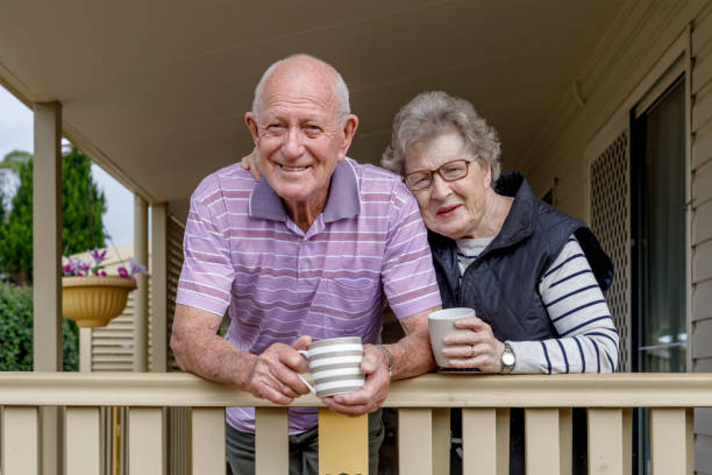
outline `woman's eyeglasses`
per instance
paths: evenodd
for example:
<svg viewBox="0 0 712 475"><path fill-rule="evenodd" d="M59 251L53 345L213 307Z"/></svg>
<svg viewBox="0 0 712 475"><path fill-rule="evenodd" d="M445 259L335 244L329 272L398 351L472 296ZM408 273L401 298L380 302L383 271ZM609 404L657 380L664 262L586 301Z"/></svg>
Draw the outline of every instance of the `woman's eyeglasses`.
<svg viewBox="0 0 712 475"><path fill-rule="evenodd" d="M460 159L448 162L444 164L435 170L420 170L404 175L404 181L407 187L412 191L421 191L430 187L433 181L433 177L436 171L445 182L452 182L461 179L467 176L469 169L469 165L473 160Z"/></svg>

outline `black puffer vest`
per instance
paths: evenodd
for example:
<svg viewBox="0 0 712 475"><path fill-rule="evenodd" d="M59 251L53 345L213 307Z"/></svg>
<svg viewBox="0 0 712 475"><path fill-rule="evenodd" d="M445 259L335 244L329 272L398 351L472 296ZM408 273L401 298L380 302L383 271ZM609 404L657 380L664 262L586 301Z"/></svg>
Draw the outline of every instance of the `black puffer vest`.
<svg viewBox="0 0 712 475"><path fill-rule="evenodd" d="M496 192L504 196L514 196L514 202L500 232L483 252L467 269L461 280L454 240L431 232L429 238L438 282L444 307L469 307L475 309L476 315L491 326L495 337L501 341L534 341L559 337L547 313L538 291L538 284L571 235L575 235L585 254L601 289L605 292L610 286L613 276L613 265L593 234L582 222L559 211L535 197L525 178L520 173L508 173L501 176L495 187ZM511 413L511 435L510 474L524 474L524 429L523 411L514 409ZM584 411L574 411L574 474L586 473L586 438L585 415ZM453 420L456 429L459 421Z"/></svg>

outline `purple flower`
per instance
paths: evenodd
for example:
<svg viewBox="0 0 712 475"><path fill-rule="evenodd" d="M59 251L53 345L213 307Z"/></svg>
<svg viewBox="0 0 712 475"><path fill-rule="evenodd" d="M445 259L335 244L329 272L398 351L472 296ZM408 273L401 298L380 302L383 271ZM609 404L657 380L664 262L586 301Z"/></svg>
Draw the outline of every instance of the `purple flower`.
<svg viewBox="0 0 712 475"><path fill-rule="evenodd" d="M74 275L77 269L76 267L76 263L72 260L70 259L66 265L62 266L61 271L62 269L62 275L66 276L70 276Z"/></svg>
<svg viewBox="0 0 712 475"><path fill-rule="evenodd" d="M83 272L85 275L91 268L91 264L87 262L81 260L77 260L76 265L78 270Z"/></svg>
<svg viewBox="0 0 712 475"><path fill-rule="evenodd" d="M133 276L139 274L146 274L147 270L145 266L138 264L134 259L130 259L130 275Z"/></svg>
<svg viewBox="0 0 712 475"><path fill-rule="evenodd" d="M106 260L107 250L101 250L95 248L88 252L93 260L93 263L74 258L68 258L65 265L61 266L62 276L88 276L107 277L108 275L101 263ZM137 263L134 259L130 259L130 265L118 267L117 271L119 277L123 278L130 279L136 282L134 275L147 273L146 267Z"/></svg>
<svg viewBox="0 0 712 475"><path fill-rule="evenodd" d="M106 259L107 250L100 251L99 249L95 248L90 252L91 257L95 260L97 266L103 261Z"/></svg>

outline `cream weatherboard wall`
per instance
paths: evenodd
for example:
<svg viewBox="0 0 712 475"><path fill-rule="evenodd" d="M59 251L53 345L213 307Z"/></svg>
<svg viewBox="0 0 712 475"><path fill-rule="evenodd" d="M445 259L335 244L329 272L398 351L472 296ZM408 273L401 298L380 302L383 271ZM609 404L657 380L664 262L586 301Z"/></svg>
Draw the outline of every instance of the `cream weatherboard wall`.
<svg viewBox="0 0 712 475"><path fill-rule="evenodd" d="M80 337L80 349L81 371L92 372L133 371L134 301L136 293L131 292L125 310L105 327L90 329L82 329ZM168 322L167 339L170 339L170 329L175 308L175 297L183 259L182 244L184 225L175 218L169 215L166 227L166 264L167 282L166 309ZM129 268L129 259L133 252L133 246L129 244L114 248L108 248L105 270L114 275L120 265ZM153 288L151 275L147 280L149 296L149 333L148 337L149 371L156 371L153 367L153 351L152 316ZM167 371L179 371L169 347L167 347ZM91 258L85 253L74 256L87 260ZM149 250L149 262L152 257Z"/></svg>
<svg viewBox="0 0 712 475"><path fill-rule="evenodd" d="M116 372L124 371L128 372L132 371L133 359L133 336L134 332L133 323L135 291L129 294L127 305L123 312L104 327L80 329L80 370L84 372L101 372L105 371ZM107 274L117 274L118 267L123 266L129 269L129 259L133 253L133 244L129 244L107 249L107 257L103 264ZM87 253L71 256L85 260L91 260ZM149 277L149 321L152 313L150 306L151 279ZM149 356L151 353L151 339L149 335Z"/></svg>
<svg viewBox="0 0 712 475"><path fill-rule="evenodd" d="M601 189L599 160L610 156L617 145L629 139L630 114L643 103L652 101L671 78L684 73L686 78L687 144L686 176L687 220L687 316L689 341L687 369L694 372L712 372L712 1L649 2L639 1L628 4L580 75L572 82L571 96L556 106L556 113L526 157L515 163L528 177L535 191L540 195L555 186L556 206L597 226L606 221L597 216L597 207L606 206ZM709 409L698 409L696 417L695 463L697 474L712 474L712 414ZM619 235L604 243L617 262L617 280L630 283L630 257L623 237ZM619 313L617 323L630 322L630 287L625 285L607 295L614 314ZM614 185L627 194L629 170L623 168L621 182ZM629 216L623 216L619 226L629 226ZM624 328L622 332L624 345L629 344L629 336ZM621 159L629 164L629 148ZM618 249L609 249L617 238ZM623 368L629 369L624 357Z"/></svg>

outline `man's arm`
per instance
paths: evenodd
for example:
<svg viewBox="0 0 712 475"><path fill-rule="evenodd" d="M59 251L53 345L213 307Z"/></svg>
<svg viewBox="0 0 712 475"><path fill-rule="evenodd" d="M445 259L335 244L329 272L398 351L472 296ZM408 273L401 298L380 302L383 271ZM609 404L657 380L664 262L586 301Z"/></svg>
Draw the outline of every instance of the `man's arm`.
<svg viewBox="0 0 712 475"><path fill-rule="evenodd" d="M182 370L194 373L204 378L236 387L277 404L289 404L297 397L310 391L296 375L307 370L307 363L295 350L306 349L311 339L307 337L300 337L292 347L279 343L271 345L259 356L240 351L230 342L216 334L222 318L212 313L186 305L177 305L171 339L171 346L178 364Z"/></svg>
<svg viewBox="0 0 712 475"><path fill-rule="evenodd" d="M355 416L372 412L378 409L385 401L391 379L400 379L421 375L433 369L435 365L429 338L427 318L428 314L441 308L439 306L399 320L407 335L396 343L384 346L393 354L394 369L392 378L388 374L388 360L384 353L377 346L367 344L364 348L364 356L361 369L366 376L366 382L360 390L349 394L323 398L331 410L338 413Z"/></svg>

